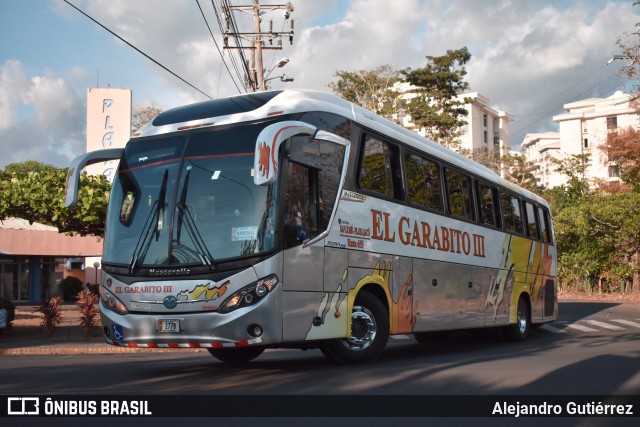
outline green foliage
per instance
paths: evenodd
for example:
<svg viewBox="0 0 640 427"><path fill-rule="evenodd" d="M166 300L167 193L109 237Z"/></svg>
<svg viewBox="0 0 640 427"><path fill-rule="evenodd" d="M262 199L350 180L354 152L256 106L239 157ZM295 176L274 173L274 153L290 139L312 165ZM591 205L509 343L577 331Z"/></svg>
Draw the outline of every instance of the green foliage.
<svg viewBox="0 0 640 427"><path fill-rule="evenodd" d="M10 329L11 327L11 323L15 318L15 304L10 300L6 298L2 297L0 297L0 309L6 309L7 311L7 322L6 329Z"/></svg>
<svg viewBox="0 0 640 427"><path fill-rule="evenodd" d="M638 281L640 250L640 193L622 193L620 194L593 194L585 196L560 210L555 216L557 248L559 255L559 274L563 280L571 282L582 282L588 291L593 291L595 284L604 278L609 282L616 284L619 291L624 292L631 289L638 290Z"/></svg>
<svg viewBox="0 0 640 427"><path fill-rule="evenodd" d="M377 114L390 119L397 113L397 103L399 94L393 88L395 83L400 81L400 72L394 69L389 65L383 65L373 70L359 70L355 72L342 70L335 71L334 76L338 78L338 82L333 82L328 85L338 96Z"/></svg>
<svg viewBox="0 0 640 427"><path fill-rule="evenodd" d="M421 128L425 128L429 136L437 142L446 146L456 145L459 141L462 126L466 125L467 110L463 106L471 101L467 99L460 100L455 97L469 89L469 84L465 81L466 71L465 66L471 58L471 55L466 47L456 50L448 50L444 56L427 56L427 65L422 68L404 71L406 81L415 87L416 97L410 100L407 107L414 124Z"/></svg>
<svg viewBox="0 0 640 427"><path fill-rule="evenodd" d="M59 325L62 319L62 310L61 306L62 302L62 297L53 297L42 301L40 306L35 311L43 314L41 326L44 336L51 336Z"/></svg>
<svg viewBox="0 0 640 427"><path fill-rule="evenodd" d="M538 183L535 177L528 168L527 162L525 156L522 154L512 154L510 153L501 157L500 162L505 174L505 179L537 194L542 194L543 188Z"/></svg>
<svg viewBox="0 0 640 427"><path fill-rule="evenodd" d="M77 294L81 291L83 284L81 280L75 277L71 276L67 276L62 280L63 298L66 301L71 301L76 298Z"/></svg>
<svg viewBox="0 0 640 427"><path fill-rule="evenodd" d="M94 324L98 314L98 310L96 306L100 297L87 289L84 289L77 294L76 299L76 305L79 309L81 313L80 320L80 324L87 333Z"/></svg>
<svg viewBox="0 0 640 427"><path fill-rule="evenodd" d="M66 180L66 169L59 168L32 161L7 165L4 171L0 171L0 219L15 217L27 220L31 223L35 222L57 227L59 231L72 234L103 236L107 205L111 186L104 176L92 176L85 174L81 176L77 207L70 210L64 206L64 192Z"/></svg>

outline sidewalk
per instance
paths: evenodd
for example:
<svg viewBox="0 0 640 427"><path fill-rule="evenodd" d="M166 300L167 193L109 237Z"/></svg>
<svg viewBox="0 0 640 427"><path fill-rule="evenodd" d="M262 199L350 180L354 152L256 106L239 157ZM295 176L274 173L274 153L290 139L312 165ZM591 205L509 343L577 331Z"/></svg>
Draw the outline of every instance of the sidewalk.
<svg viewBox="0 0 640 427"><path fill-rule="evenodd" d="M62 354L100 354L123 353L165 352L186 351L193 352L204 351L200 349L166 349L130 348L113 346L105 342L102 333L101 326L94 326L86 335L80 323L80 310L72 303L63 303L62 308L62 321L51 337L44 336L40 327L42 317L41 313L36 312L37 306L17 306L15 318L11 329L0 332L0 355L39 355ZM96 321L99 323L99 316Z"/></svg>

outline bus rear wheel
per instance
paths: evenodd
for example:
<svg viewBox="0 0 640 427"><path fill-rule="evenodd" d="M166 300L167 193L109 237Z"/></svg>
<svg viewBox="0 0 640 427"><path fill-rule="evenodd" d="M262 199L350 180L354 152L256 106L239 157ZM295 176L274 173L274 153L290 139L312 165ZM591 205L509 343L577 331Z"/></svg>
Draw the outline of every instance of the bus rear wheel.
<svg viewBox="0 0 640 427"><path fill-rule="evenodd" d="M379 299L369 292L363 291L357 295L352 311L351 322L351 332L349 337L345 339L337 339L325 341L321 348L324 355L336 362L343 365L370 362L379 357L385 349L389 335L389 315L385 307Z"/></svg>
<svg viewBox="0 0 640 427"><path fill-rule="evenodd" d="M248 347L222 348L208 348L209 353L217 359L223 362L232 363L246 363L256 358L262 354L264 350L264 347L254 347L250 346Z"/></svg>
<svg viewBox="0 0 640 427"><path fill-rule="evenodd" d="M531 317L528 305L523 297L520 297L518 301L516 323L505 327L504 330L504 336L510 341L517 342L524 341L528 336L531 325Z"/></svg>

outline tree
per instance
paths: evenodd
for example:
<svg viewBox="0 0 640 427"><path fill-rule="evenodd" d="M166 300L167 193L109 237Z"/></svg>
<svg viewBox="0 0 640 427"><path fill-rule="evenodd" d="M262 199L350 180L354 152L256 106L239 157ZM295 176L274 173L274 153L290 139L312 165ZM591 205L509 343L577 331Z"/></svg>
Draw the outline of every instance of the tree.
<svg viewBox="0 0 640 427"><path fill-rule="evenodd" d="M633 128L625 128L612 131L608 134L606 142L599 147L607 154L608 160L617 164L622 181L631 185L636 192L640 192L640 131Z"/></svg>
<svg viewBox="0 0 640 427"><path fill-rule="evenodd" d="M33 161L7 165L4 171L0 171L0 220L10 217L15 217L27 220L31 223L35 222L57 227L59 231L71 234L103 236L107 206L111 185L104 176L93 176L85 174L81 175L77 206L69 211L64 205L64 194L67 170L49 165Z"/></svg>
<svg viewBox="0 0 640 427"><path fill-rule="evenodd" d="M389 65L383 65L373 70L359 70L355 72L343 70L339 70L335 72L334 76L339 78L337 82L333 82L328 85L334 93L346 100L384 117L392 120L397 110L396 106L399 94L394 88L394 84L400 81L400 71L394 69Z"/></svg>
<svg viewBox="0 0 640 427"><path fill-rule="evenodd" d="M467 47L456 50L448 50L444 56L427 56L427 63L425 67L413 70L409 69L403 72L408 83L415 87L414 91L416 96L408 102L407 108L414 124L420 128L424 128L430 138L439 143L448 147L459 144L459 138L462 133L461 129L466 123L467 110L463 106L472 101L467 98L461 100L456 97L469 89L469 84L464 80L467 73L465 67L471 57Z"/></svg>
<svg viewBox="0 0 640 427"><path fill-rule="evenodd" d="M509 153L501 157L499 165L504 173L504 178L511 182L540 195L543 189L538 183L527 164L526 156L521 153Z"/></svg>
<svg viewBox="0 0 640 427"><path fill-rule="evenodd" d="M132 127L132 133L138 130L148 123L161 113L163 110L159 108L153 104L145 107L138 108L133 112L131 125Z"/></svg>

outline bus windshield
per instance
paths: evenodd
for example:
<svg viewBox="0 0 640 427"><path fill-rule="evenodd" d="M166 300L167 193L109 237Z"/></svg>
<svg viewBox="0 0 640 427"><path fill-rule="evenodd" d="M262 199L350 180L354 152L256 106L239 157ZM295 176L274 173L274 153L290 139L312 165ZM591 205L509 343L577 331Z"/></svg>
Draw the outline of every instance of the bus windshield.
<svg viewBox="0 0 640 427"><path fill-rule="evenodd" d="M274 243L275 190L272 186L256 186L253 181L254 147L257 135L264 125L246 126L194 133L185 135L132 140L126 148L113 185L108 215L103 262L112 265L128 266L131 272L141 267L159 267L212 266L215 261L271 251Z"/></svg>

